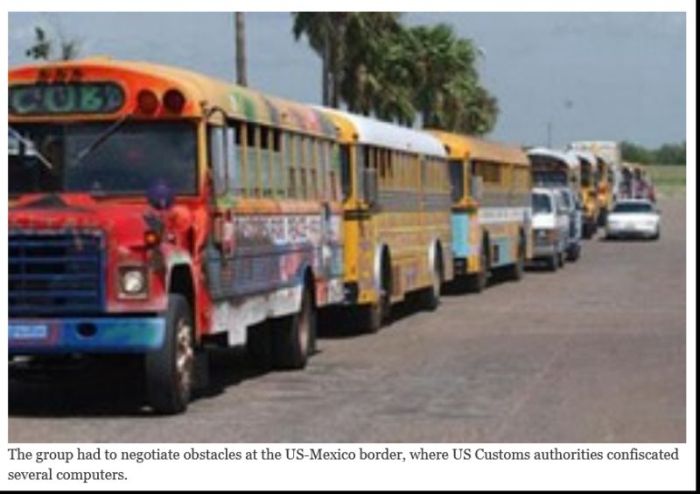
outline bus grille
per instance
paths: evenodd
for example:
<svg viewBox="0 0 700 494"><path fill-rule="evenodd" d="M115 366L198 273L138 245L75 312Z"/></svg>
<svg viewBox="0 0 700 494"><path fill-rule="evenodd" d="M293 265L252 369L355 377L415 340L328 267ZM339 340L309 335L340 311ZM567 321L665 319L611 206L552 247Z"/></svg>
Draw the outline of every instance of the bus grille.
<svg viewBox="0 0 700 494"><path fill-rule="evenodd" d="M21 233L9 232L9 285L8 289L10 317L27 317L87 314L101 312L104 307L104 239L102 235L93 233Z"/></svg>

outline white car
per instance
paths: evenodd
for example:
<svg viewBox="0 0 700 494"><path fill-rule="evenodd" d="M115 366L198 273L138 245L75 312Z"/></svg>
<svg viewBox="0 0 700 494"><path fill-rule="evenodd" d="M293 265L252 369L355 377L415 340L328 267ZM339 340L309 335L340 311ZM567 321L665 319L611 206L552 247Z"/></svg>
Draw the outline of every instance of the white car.
<svg viewBox="0 0 700 494"><path fill-rule="evenodd" d="M608 216L606 226L606 238L633 237L640 237L654 239L660 238L660 212L651 201L644 199L627 199L616 202Z"/></svg>

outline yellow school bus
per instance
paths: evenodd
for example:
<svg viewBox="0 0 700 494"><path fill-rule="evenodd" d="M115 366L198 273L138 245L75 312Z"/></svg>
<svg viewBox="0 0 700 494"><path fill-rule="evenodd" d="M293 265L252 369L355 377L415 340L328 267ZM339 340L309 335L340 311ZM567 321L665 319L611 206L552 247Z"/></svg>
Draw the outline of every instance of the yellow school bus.
<svg viewBox="0 0 700 494"><path fill-rule="evenodd" d="M589 152L574 150L571 152L576 156L580 164L581 178L581 198L583 205L583 238L591 238L597 230L600 210L600 205L598 191L600 176L598 168L598 161L595 155Z"/></svg>
<svg viewBox="0 0 700 494"><path fill-rule="evenodd" d="M392 303L403 300L408 293L419 291L424 305L431 310L438 306L442 282L451 280L453 275L450 215L450 193L445 151L440 141L428 134L336 110L325 109L325 113L335 122L340 139L344 198L344 271L345 303L357 309L359 327L368 332L377 331L389 316Z"/></svg>
<svg viewBox="0 0 700 494"><path fill-rule="evenodd" d="M530 258L532 252L530 195L532 186L530 163L527 156L520 148L496 143L474 137L459 135L441 131L430 131L443 145L448 155L451 190L451 213L455 278L473 291L481 291L485 286L489 275L493 269L506 270L513 279L521 279L526 260Z"/></svg>

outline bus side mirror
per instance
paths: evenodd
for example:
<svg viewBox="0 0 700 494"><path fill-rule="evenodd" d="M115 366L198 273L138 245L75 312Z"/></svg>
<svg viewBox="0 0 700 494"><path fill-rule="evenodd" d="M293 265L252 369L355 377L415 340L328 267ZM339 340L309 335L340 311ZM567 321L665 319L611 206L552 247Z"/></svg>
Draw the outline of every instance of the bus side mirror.
<svg viewBox="0 0 700 494"><path fill-rule="evenodd" d="M377 204L378 200L379 191L378 190L377 171L366 167L363 171L363 179L364 197L367 203L370 207L374 207Z"/></svg>

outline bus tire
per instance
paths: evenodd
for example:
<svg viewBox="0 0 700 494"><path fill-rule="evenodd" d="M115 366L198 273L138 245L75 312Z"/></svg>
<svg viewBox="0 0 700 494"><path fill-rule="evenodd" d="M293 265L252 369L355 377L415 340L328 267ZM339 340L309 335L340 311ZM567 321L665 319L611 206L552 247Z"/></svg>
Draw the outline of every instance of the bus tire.
<svg viewBox="0 0 700 494"><path fill-rule="evenodd" d="M357 309L359 318L359 328L362 333L371 334L377 333L388 319L390 314L390 308L389 293L381 293L378 302L363 306Z"/></svg>
<svg viewBox="0 0 700 494"><path fill-rule="evenodd" d="M274 321L267 321L263 324L247 328L246 349L250 363L254 367L263 370L269 370L272 366L273 362L272 347L272 339L271 337L274 324Z"/></svg>
<svg viewBox="0 0 700 494"><path fill-rule="evenodd" d="M431 282L431 286L425 290L424 294L423 305L427 311L434 311L439 307L440 302L442 279L442 271L440 267L440 262L436 260L432 269Z"/></svg>
<svg viewBox="0 0 700 494"><path fill-rule="evenodd" d="M387 251L382 253L380 269L381 276L379 281L380 285L380 289L377 301L368 305L364 305L358 308L359 324L360 333L372 334L377 333L389 318L391 311L391 303L390 299L392 288L391 260Z"/></svg>
<svg viewBox="0 0 700 494"><path fill-rule="evenodd" d="M291 370L305 368L309 356L314 352L316 337L316 310L314 304L312 290L307 282L303 289L299 311L294 315L280 319L273 329L272 340L272 351L275 368Z"/></svg>
<svg viewBox="0 0 700 494"><path fill-rule="evenodd" d="M548 258L547 259L547 266L549 270L550 271L555 272L558 270L559 266L558 254L556 253Z"/></svg>
<svg viewBox="0 0 700 494"><path fill-rule="evenodd" d="M522 280L525 266L525 241L521 231L519 237L517 255L517 259L515 263L510 267L509 272L509 279L516 281Z"/></svg>
<svg viewBox="0 0 700 494"><path fill-rule="evenodd" d="M149 403L157 413L166 414L177 414L185 411L190 400L193 387L195 363L195 350L193 318L189 303L184 296L170 293L166 318L165 338L162 347L156 351L147 353L145 360L146 382Z"/></svg>
<svg viewBox="0 0 700 494"><path fill-rule="evenodd" d="M489 245L488 240L484 238L482 245L480 256L480 266L481 268L479 272L469 277L469 291L476 293L481 293L486 287L488 283L489 271L490 270L488 254L489 250Z"/></svg>

